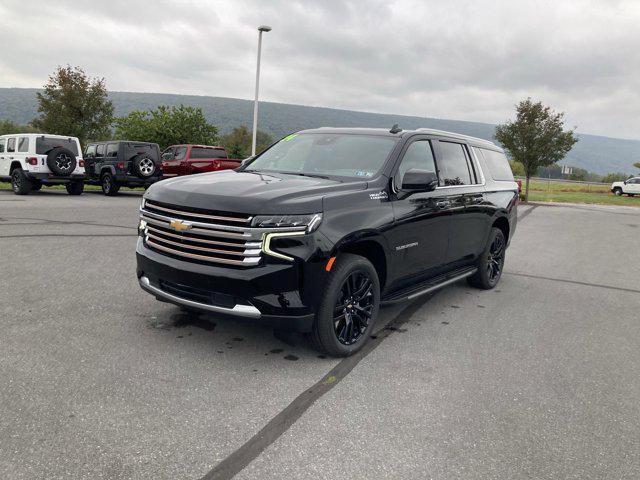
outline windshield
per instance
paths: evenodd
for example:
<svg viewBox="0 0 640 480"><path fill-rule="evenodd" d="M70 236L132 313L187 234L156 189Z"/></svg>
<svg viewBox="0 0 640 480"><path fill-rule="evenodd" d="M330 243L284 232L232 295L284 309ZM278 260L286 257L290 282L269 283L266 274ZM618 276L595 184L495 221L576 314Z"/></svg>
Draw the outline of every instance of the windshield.
<svg viewBox="0 0 640 480"><path fill-rule="evenodd" d="M307 175L322 175L369 178L376 174L382 166L397 142L397 138L389 137L332 133L322 134L310 133L308 134L293 134L286 137L259 156L247 166L246 171L269 171Z"/></svg>

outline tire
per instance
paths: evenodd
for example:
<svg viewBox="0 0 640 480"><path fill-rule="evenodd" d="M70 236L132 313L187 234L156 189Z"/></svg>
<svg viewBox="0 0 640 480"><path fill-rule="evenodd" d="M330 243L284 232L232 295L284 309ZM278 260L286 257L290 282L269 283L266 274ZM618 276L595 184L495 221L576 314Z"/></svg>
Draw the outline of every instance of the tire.
<svg viewBox="0 0 640 480"><path fill-rule="evenodd" d="M31 191L40 191L43 185L40 181L31 181Z"/></svg>
<svg viewBox="0 0 640 480"><path fill-rule="evenodd" d="M103 193L107 196L116 196L120 188L112 174L109 172L107 172L102 175L101 180L101 186Z"/></svg>
<svg viewBox="0 0 640 480"><path fill-rule="evenodd" d="M487 290L492 289L497 285L502 275L504 265L506 246L506 239L504 233L498 228L493 227L491 231L487 244L478 262L478 271L472 276L468 278L468 283L474 287Z"/></svg>
<svg viewBox="0 0 640 480"><path fill-rule="evenodd" d="M615 189L614 187L613 193L617 196L622 196L623 193L621 188L617 187Z"/></svg>
<svg viewBox="0 0 640 480"><path fill-rule="evenodd" d="M65 185L67 191L69 195L80 195L83 193L84 187L84 182L82 181L73 181L75 182L70 182Z"/></svg>
<svg viewBox="0 0 640 480"><path fill-rule="evenodd" d="M11 175L11 179L12 187L14 194L21 195L27 195L31 190L31 183L22 168L15 168Z"/></svg>
<svg viewBox="0 0 640 480"><path fill-rule="evenodd" d="M157 167L153 159L148 156L142 155L138 155L133 158L134 169L137 175L141 178L150 178L157 171Z"/></svg>
<svg viewBox="0 0 640 480"><path fill-rule="evenodd" d="M52 149L48 154L46 162L48 167L54 174L62 176L68 176L74 171L77 165L77 161L75 155L69 150L62 147Z"/></svg>
<svg viewBox="0 0 640 480"><path fill-rule="evenodd" d="M330 274L326 287L316 314L311 337L315 347L321 352L334 356L348 356L360 350L367 341L376 321L379 309L380 299L380 286L377 273L371 262L361 256L350 254L341 254L335 262ZM350 302L344 297L354 290L359 291L355 300Z"/></svg>

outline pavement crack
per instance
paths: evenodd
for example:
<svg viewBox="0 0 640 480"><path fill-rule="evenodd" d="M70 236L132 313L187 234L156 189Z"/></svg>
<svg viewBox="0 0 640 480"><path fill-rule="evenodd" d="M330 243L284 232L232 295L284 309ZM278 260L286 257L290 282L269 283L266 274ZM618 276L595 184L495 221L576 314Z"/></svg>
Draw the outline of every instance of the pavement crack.
<svg viewBox="0 0 640 480"><path fill-rule="evenodd" d="M365 344L361 350L349 357L344 358L325 375L312 386L300 394L283 410L274 417L258 432L245 443L219 463L200 479L203 480L213 480L230 479L241 471L290 428L318 400L332 389L343 379L366 357L372 352L388 337L399 331L398 327L408 321L424 304L430 296L410 305L393 318L386 326L392 329L383 328Z"/></svg>
<svg viewBox="0 0 640 480"><path fill-rule="evenodd" d="M640 293L640 290L613 286L580 281L574 280L557 278L542 276L521 273L511 272L504 272L504 274L529 278L559 282L592 287L601 288L634 293Z"/></svg>

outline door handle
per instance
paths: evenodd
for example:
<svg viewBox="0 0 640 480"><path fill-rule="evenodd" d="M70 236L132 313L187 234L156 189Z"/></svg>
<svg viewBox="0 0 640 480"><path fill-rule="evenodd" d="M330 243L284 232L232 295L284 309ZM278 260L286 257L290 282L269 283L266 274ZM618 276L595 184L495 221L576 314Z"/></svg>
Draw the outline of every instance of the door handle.
<svg viewBox="0 0 640 480"><path fill-rule="evenodd" d="M451 202L447 200L443 200L441 201L436 201L435 204L436 207L442 209L449 207L451 204Z"/></svg>

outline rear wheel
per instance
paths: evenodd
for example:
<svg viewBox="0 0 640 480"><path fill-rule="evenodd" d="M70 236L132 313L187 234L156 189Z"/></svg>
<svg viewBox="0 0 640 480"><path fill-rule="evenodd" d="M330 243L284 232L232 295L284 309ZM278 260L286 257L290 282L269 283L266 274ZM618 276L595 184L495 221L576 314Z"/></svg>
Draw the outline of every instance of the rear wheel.
<svg viewBox="0 0 640 480"><path fill-rule="evenodd" d="M26 195L30 192L31 188L31 184L24 171L20 168L15 168L11 174L12 184L12 188L15 194L20 195Z"/></svg>
<svg viewBox="0 0 640 480"><path fill-rule="evenodd" d="M332 268L323 298L317 312L312 333L312 339L317 349L330 355L337 356L348 356L359 350L366 342L373 327L379 311L380 295L380 286L376 270L367 259L353 254L341 254Z"/></svg>
<svg viewBox="0 0 640 480"><path fill-rule="evenodd" d="M501 277L505 260L506 246L506 238L502 230L496 227L492 228L488 243L478 262L478 271L468 279L469 284L475 287L483 289L492 289L497 285Z"/></svg>
<svg viewBox="0 0 640 480"><path fill-rule="evenodd" d="M116 196L120 188L112 174L109 172L107 172L102 175L101 180L101 186L103 193L107 196Z"/></svg>
<svg viewBox="0 0 640 480"><path fill-rule="evenodd" d="M70 182L65 185L68 194L73 195L81 195L83 192L84 186L84 182L82 181L77 181L73 182Z"/></svg>
<svg viewBox="0 0 640 480"><path fill-rule="evenodd" d="M31 190L33 191L37 191L41 190L42 186L43 186L42 182L38 181L31 181Z"/></svg>

